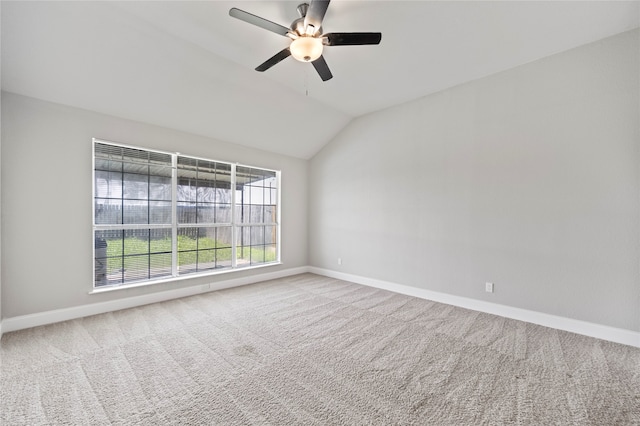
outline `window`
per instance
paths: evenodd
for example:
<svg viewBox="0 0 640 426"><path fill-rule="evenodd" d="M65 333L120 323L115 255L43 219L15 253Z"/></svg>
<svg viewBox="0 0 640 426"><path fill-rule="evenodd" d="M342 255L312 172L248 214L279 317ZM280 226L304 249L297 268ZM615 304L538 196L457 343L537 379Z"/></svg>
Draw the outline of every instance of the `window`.
<svg viewBox="0 0 640 426"><path fill-rule="evenodd" d="M94 287L115 286L195 274L211 273L279 262L279 212L278 208L279 172L275 171L119 145L94 139Z"/></svg>

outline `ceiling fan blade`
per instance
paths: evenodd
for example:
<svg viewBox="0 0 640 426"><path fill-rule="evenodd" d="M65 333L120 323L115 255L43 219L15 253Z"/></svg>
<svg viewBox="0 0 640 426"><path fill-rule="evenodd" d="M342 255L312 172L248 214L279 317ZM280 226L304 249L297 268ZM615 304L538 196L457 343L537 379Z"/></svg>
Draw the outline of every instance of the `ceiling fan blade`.
<svg viewBox="0 0 640 426"><path fill-rule="evenodd" d="M255 69L256 71L263 72L285 59L291 55L289 48L285 48L269 59L260 65Z"/></svg>
<svg viewBox="0 0 640 426"><path fill-rule="evenodd" d="M354 33L330 33L322 35L327 38L327 45L331 46L350 45L376 45L380 43L382 34L378 32L368 32L366 33L360 32Z"/></svg>
<svg viewBox="0 0 640 426"><path fill-rule="evenodd" d="M279 24L270 21L242 10L238 9L234 7L229 10L229 15L233 17L254 25L281 35L286 36L290 31L290 29Z"/></svg>
<svg viewBox="0 0 640 426"><path fill-rule="evenodd" d="M319 58L312 62L313 65L323 81L326 81L332 78L333 76L323 56L320 56Z"/></svg>
<svg viewBox="0 0 640 426"><path fill-rule="evenodd" d="M304 25L305 31L308 31L309 26L313 26L313 32L308 35L312 35L319 31L324 17L330 2L330 0L311 0L310 4L305 16Z"/></svg>

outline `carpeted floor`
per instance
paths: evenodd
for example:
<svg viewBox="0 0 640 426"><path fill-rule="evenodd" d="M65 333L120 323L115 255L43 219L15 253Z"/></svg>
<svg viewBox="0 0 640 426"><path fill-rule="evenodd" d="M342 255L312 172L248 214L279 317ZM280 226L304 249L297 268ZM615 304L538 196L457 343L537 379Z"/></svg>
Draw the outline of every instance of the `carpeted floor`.
<svg viewBox="0 0 640 426"><path fill-rule="evenodd" d="M640 349L309 274L307 274L5 334L0 345L1 366L0 425L32 425L55 424L90 425L116 424L127 425L366 425L514 425L640 425Z"/></svg>

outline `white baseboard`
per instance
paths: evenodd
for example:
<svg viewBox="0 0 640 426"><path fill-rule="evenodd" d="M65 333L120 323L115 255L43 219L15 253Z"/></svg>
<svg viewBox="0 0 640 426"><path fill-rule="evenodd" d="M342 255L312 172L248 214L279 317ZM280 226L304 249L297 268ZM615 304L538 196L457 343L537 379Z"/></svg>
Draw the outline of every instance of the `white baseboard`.
<svg viewBox="0 0 640 426"><path fill-rule="evenodd" d="M559 316L482 301L418 288L370 278L309 266L308 271L315 274L387 290L398 293L487 313L566 331L636 347L640 347L640 332L617 328Z"/></svg>
<svg viewBox="0 0 640 426"><path fill-rule="evenodd" d="M265 281L308 272L308 267L297 267L283 270L227 280L177 289L124 298L115 300L67 308L8 318L4 319L0 324L0 331L6 333L19 330L73 319L140 306L152 303L160 302L193 295Z"/></svg>

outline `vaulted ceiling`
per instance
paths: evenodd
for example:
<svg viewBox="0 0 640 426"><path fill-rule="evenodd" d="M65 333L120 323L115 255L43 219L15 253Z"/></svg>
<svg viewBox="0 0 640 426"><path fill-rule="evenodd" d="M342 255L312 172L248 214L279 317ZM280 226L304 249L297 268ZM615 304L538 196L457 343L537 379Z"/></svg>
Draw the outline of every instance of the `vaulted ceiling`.
<svg viewBox="0 0 640 426"><path fill-rule="evenodd" d="M3 90L148 123L305 159L312 157L355 117L382 109L640 26L640 1L332 1L323 22L324 32L381 31L383 40L379 46L327 46L324 56L335 78L322 83L312 66L290 58L261 74L253 69L287 45L289 39L230 17L227 11L234 6L288 27L297 16L295 1L227 1L24 2L3 1L1 7L2 41L1 73Z"/></svg>

